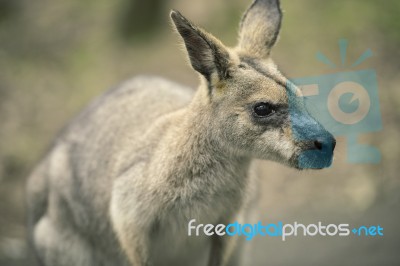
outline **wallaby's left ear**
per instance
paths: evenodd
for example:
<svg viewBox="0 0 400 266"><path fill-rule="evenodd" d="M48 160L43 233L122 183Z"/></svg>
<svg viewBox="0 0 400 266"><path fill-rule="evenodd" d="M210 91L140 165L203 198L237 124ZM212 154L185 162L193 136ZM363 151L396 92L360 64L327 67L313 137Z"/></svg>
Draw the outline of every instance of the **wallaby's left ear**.
<svg viewBox="0 0 400 266"><path fill-rule="evenodd" d="M219 79L221 80L227 77L230 60L228 51L224 45L216 38L202 29L194 25L177 11L173 10L170 15L175 25L177 30L183 39L189 56L192 67L198 72L204 76L207 80L211 81L211 77L214 73L218 74Z"/></svg>
<svg viewBox="0 0 400 266"><path fill-rule="evenodd" d="M277 39L281 25L282 15L279 0L255 0L245 13L240 24L239 37L239 43L238 45L241 50L253 56L264 58L268 56Z"/></svg>

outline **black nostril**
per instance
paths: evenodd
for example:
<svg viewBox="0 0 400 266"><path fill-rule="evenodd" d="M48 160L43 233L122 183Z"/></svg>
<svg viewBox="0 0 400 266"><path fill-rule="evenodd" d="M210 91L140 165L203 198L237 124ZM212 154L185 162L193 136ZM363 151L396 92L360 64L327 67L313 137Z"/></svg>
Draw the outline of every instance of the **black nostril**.
<svg viewBox="0 0 400 266"><path fill-rule="evenodd" d="M323 145L322 142L318 141L320 140L315 140L314 142L314 146L317 148L315 149L322 150Z"/></svg>
<svg viewBox="0 0 400 266"><path fill-rule="evenodd" d="M334 138L331 142L329 141L318 139L314 141L314 145L315 149L320 150L326 150L326 151L330 149L331 147L332 153L334 150L336 145L336 141Z"/></svg>

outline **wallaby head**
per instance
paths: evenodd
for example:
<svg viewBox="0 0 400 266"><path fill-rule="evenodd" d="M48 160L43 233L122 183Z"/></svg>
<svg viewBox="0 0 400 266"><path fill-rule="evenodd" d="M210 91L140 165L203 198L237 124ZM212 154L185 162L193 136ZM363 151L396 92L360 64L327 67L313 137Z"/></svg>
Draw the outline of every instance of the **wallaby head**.
<svg viewBox="0 0 400 266"><path fill-rule="evenodd" d="M183 39L192 67L201 75L202 83L192 103L192 111L204 116L208 116L209 130L214 141L241 155L276 161L299 169L310 168L323 168L331 165L335 144L335 140L331 134L307 112L300 97L296 97L299 90L285 77L278 70L275 64L270 57L270 52L276 41L280 30L282 14L278 0L256 0L245 13L240 24L238 46L231 48L227 47L220 41L209 33L195 25L176 11L171 11L171 18L177 30Z"/></svg>

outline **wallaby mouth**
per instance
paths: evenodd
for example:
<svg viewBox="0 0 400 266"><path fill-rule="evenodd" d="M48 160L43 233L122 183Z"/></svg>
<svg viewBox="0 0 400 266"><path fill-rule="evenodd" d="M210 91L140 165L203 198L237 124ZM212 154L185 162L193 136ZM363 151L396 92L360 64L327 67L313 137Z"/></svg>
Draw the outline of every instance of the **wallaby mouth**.
<svg viewBox="0 0 400 266"><path fill-rule="evenodd" d="M330 167L333 161L334 150L336 145L336 140L331 134L326 132L325 136L321 138L314 140L303 142L303 147L299 154L295 157L297 157L295 161L296 166L295 167L299 169L321 169L325 168Z"/></svg>

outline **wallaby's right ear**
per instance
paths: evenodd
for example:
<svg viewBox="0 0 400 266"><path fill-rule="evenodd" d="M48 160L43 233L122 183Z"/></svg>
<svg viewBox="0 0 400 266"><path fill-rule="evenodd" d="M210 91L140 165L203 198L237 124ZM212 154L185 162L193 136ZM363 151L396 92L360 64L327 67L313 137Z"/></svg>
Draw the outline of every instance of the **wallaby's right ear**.
<svg viewBox="0 0 400 266"><path fill-rule="evenodd" d="M177 11L173 10L170 15L177 30L183 39L189 56L192 67L198 72L211 82L211 75L214 73L218 74L219 81L227 77L230 60L229 53L224 45L216 38L202 29L194 25Z"/></svg>
<svg viewBox="0 0 400 266"><path fill-rule="evenodd" d="M268 56L277 39L281 25L282 15L279 0L255 0L245 13L240 24L239 37L239 43L238 45L241 50L253 56L264 58Z"/></svg>

